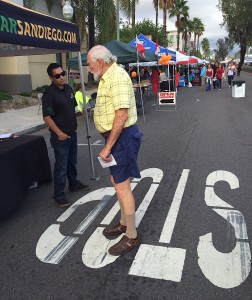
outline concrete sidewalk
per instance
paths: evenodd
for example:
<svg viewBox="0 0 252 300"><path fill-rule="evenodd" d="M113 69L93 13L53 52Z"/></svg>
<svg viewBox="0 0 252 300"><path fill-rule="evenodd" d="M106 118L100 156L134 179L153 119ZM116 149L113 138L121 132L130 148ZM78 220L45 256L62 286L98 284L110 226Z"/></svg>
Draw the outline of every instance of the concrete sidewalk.
<svg viewBox="0 0 252 300"><path fill-rule="evenodd" d="M6 133L23 134L30 133L47 126L44 123L42 113L42 109L39 110L39 105L35 105L30 107L14 110L10 110L0 114L0 134ZM86 95L89 96L93 93L97 91L97 89L94 89L86 91Z"/></svg>

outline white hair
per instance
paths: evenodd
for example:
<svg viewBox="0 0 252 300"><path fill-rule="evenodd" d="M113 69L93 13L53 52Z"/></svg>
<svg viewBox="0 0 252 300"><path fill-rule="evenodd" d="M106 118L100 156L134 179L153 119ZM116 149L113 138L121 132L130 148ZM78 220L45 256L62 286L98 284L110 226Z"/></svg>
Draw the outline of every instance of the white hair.
<svg viewBox="0 0 252 300"><path fill-rule="evenodd" d="M98 59L104 60L103 61L107 64L112 63L117 61L117 57L112 54L107 48L101 45L97 45L97 46L92 47L89 52L90 54L91 60L94 61Z"/></svg>

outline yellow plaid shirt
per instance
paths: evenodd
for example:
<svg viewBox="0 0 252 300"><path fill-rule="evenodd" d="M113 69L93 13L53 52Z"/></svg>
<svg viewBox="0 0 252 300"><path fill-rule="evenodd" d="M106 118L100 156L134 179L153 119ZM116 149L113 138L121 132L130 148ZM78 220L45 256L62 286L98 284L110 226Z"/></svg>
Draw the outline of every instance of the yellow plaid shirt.
<svg viewBox="0 0 252 300"><path fill-rule="evenodd" d="M126 71L115 63L114 62L102 77L101 77L98 88L97 95L96 103L94 111L94 122L97 130L101 133L106 132L111 130L115 116L115 111L121 108L128 108L128 118L125 123L124 127L128 127L136 123L137 119L137 113L134 92L131 80L129 76Z"/></svg>

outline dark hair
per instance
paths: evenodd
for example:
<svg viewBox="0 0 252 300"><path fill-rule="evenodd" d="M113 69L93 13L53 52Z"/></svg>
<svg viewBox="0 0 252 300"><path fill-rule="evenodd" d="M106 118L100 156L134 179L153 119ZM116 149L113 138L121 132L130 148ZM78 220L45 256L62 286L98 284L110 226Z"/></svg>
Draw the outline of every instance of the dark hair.
<svg viewBox="0 0 252 300"><path fill-rule="evenodd" d="M49 76L52 76L52 70L57 69L62 67L58 64L56 63L51 63L47 68L47 72Z"/></svg>
<svg viewBox="0 0 252 300"><path fill-rule="evenodd" d="M75 91L79 91L80 89L80 92L82 88L81 83L76 83L75 86Z"/></svg>

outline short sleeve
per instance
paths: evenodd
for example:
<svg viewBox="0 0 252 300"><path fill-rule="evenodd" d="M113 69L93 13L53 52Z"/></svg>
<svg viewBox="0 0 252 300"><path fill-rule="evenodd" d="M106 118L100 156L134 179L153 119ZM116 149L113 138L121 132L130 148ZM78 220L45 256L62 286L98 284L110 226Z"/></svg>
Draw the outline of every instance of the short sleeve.
<svg viewBox="0 0 252 300"><path fill-rule="evenodd" d="M48 93L44 93L42 99L42 103L43 117L51 116L55 115L54 109L52 103L52 96Z"/></svg>

